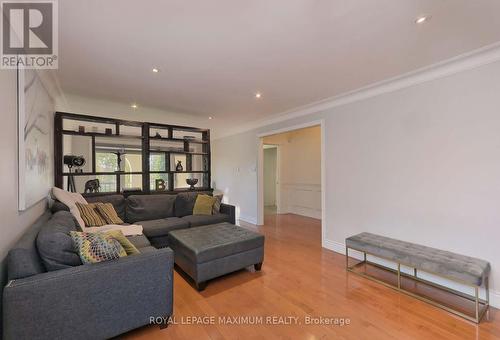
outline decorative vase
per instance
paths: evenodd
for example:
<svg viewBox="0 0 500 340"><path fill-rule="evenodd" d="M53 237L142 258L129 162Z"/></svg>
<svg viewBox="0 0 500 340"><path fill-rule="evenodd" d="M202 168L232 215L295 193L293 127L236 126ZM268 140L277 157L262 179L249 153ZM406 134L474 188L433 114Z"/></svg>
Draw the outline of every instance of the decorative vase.
<svg viewBox="0 0 500 340"><path fill-rule="evenodd" d="M179 160L178 162L177 160L176 171L180 172L183 171L182 161Z"/></svg>

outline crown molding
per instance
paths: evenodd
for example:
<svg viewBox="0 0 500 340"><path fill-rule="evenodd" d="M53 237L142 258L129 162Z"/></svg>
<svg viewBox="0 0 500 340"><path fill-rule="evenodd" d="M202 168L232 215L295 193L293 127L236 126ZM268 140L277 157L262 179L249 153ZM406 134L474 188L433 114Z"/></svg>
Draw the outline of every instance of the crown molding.
<svg viewBox="0 0 500 340"><path fill-rule="evenodd" d="M271 115L270 117L250 123L228 131L227 133L218 135L213 139L218 139L245 132L265 126L274 124L295 118L321 112L326 110L360 101L420 84L445 77L465 71L483 66L500 60L500 42L492 44L422 68L351 91L279 113Z"/></svg>

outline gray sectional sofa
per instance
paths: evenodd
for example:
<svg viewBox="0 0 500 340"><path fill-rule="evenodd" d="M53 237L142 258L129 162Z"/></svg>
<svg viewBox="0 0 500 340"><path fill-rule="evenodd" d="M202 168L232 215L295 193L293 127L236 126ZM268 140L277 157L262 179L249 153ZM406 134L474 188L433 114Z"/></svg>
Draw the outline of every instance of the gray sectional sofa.
<svg viewBox="0 0 500 340"><path fill-rule="evenodd" d="M111 261L83 266L74 248L69 232L78 228L70 212L61 211L54 214L47 212L28 230L10 251L7 258L8 283L3 291L3 339L104 339L112 337L149 323L151 316L171 316L173 306L173 253L170 248L158 249L152 247L145 236L136 236L129 238L141 253Z"/></svg>
<svg viewBox="0 0 500 340"><path fill-rule="evenodd" d="M167 194L145 195L133 195L126 197L122 195L108 195L86 196L86 200L90 203L97 202L101 202L112 203L120 218L126 223L142 225L144 234L148 238L152 245L158 248L168 247L168 233L173 230L182 229L225 222L235 224L235 207L231 205L221 204L220 213L212 215L193 215L193 209L198 192L187 192L174 195ZM53 212L64 210L69 211L69 208L61 203L56 201L52 207Z"/></svg>
<svg viewBox="0 0 500 340"><path fill-rule="evenodd" d="M144 235L128 237L139 250L140 254L95 264L83 265L75 251L69 232L78 228L76 222L66 206L59 202L55 202L51 212L47 212L32 225L10 251L7 257L7 268L8 282L3 291L3 339L106 339L150 323L150 317L167 317L172 315L173 301L173 270L174 260L173 251L168 247L168 231L227 221L234 224L235 207L222 204L220 214L209 216L193 216L192 212L196 196L195 192L176 195L136 195L132 196L112 195L85 197L90 202L111 202L123 221L143 225Z"/></svg>

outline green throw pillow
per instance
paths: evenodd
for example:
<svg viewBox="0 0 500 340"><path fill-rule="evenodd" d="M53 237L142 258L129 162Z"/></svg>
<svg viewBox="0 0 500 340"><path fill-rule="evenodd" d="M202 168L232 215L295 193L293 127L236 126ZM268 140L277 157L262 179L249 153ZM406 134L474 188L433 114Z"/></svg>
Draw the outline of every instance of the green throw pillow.
<svg viewBox="0 0 500 340"><path fill-rule="evenodd" d="M105 233L92 233L71 231L70 234L73 240L76 249L81 259L84 264L102 262L127 256L127 253L118 240L111 236Z"/></svg>
<svg viewBox="0 0 500 340"><path fill-rule="evenodd" d="M111 236L119 242L126 252L128 256L129 255L140 254L139 250L135 247L123 233L121 230L110 230L105 233Z"/></svg>
<svg viewBox="0 0 500 340"><path fill-rule="evenodd" d="M212 215L213 206L215 202L216 199L214 197L207 195L203 195L201 194L197 196L193 210L193 215Z"/></svg>

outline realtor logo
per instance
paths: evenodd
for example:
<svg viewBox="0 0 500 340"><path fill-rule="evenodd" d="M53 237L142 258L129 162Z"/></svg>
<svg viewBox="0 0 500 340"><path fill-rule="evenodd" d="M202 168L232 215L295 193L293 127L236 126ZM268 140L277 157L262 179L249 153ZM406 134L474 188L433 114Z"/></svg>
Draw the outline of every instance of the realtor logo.
<svg viewBox="0 0 500 340"><path fill-rule="evenodd" d="M54 69L58 67L57 49L58 45L57 36L57 3L54 1L33 1L29 2L17 1L5 1L1 3L2 11L2 23L1 27L2 31L1 36L2 39L1 68L8 69L20 67L25 68L50 69Z"/></svg>

